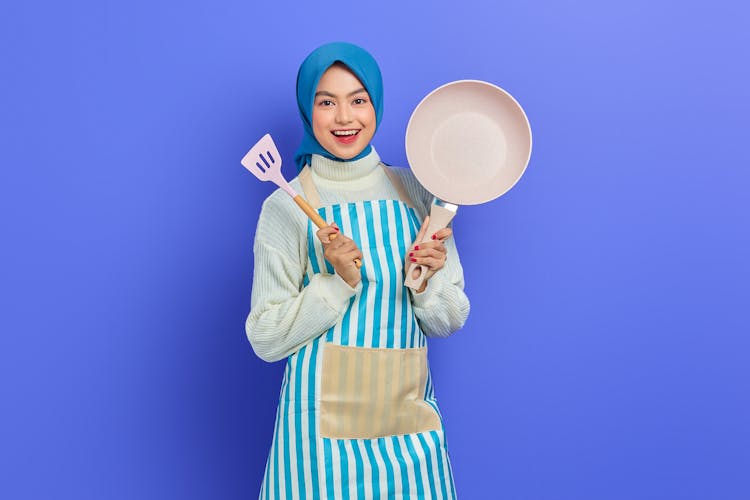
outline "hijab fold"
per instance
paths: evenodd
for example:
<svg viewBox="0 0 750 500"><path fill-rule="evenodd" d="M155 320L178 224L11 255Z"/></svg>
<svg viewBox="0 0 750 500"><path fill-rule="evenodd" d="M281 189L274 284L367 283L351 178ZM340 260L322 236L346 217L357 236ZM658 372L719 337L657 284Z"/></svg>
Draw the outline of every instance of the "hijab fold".
<svg viewBox="0 0 750 500"><path fill-rule="evenodd" d="M312 127L312 112L314 104L315 94L320 79L327 69L337 62L344 64L360 81L368 93L376 113L376 130L382 118L383 98L382 77L377 62L369 53L360 47L346 42L333 42L321 46L314 50L303 62L298 71L296 88L298 108L304 127L304 134L300 145L295 154L295 162L299 171L310 162L312 154L317 154L337 161L351 161L359 159L369 154L372 148L369 144L358 155L353 158L345 160L335 156L322 147L315 137Z"/></svg>

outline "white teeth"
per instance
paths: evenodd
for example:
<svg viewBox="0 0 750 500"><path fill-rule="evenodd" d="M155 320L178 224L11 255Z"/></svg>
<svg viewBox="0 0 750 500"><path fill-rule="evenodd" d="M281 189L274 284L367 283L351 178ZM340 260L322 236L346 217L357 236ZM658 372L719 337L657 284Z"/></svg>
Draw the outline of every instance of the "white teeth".
<svg viewBox="0 0 750 500"><path fill-rule="evenodd" d="M344 131L333 131L333 134L339 136L347 136L354 135L359 132L357 131L359 130L348 130Z"/></svg>

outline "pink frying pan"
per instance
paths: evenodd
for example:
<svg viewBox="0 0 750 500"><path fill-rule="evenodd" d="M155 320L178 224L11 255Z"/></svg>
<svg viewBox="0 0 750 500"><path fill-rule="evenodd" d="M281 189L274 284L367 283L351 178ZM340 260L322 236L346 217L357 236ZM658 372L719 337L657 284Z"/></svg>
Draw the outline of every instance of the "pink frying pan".
<svg viewBox="0 0 750 500"><path fill-rule="evenodd" d="M424 241L429 240L436 231L447 226L455 214L458 205L472 205L484 203L499 197L511 189L524 173L530 158L532 143L530 124L522 108L510 94L496 85L476 80L461 80L448 83L432 91L417 105L408 123L406 134L406 152L409 164L418 181L437 198L431 208L430 219ZM408 270L405 284L414 289L420 289L426 276L426 267L412 264Z"/></svg>

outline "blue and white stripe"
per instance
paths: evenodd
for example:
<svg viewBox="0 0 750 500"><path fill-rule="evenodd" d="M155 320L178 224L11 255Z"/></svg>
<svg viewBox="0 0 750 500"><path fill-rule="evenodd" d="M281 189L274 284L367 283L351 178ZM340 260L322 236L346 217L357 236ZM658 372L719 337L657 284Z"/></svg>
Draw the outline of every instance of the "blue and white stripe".
<svg viewBox="0 0 750 500"><path fill-rule="evenodd" d="M352 238L363 252L363 271L362 291L356 296L341 321L328 332L326 340L337 344L364 347L396 347L403 348L426 346L426 339L420 330L413 313L407 290L403 286L403 274L404 258L408 244L417 236L416 215L413 210L401 202L393 200L359 202L322 208L318 211L324 219L335 221L343 233ZM323 250L310 224L308 229L309 279L314 273L323 272L333 273L333 269L323 256ZM365 221L369 224L353 224L352 220Z"/></svg>
<svg viewBox="0 0 750 500"><path fill-rule="evenodd" d="M383 348L410 348L426 346L426 340L414 316L407 291L403 285L403 266L407 246L416 236L419 221L413 209L398 200L377 200L330 206L319 209L322 218L338 223L342 232L354 240L363 253L362 292L353 298L342 319L328 331L289 357L282 384L273 440L260 493L260 499L343 499L416 498L454 499L456 495L443 430L371 439L332 439L319 437L318 430L320 383L323 343L328 342L349 346ZM305 283L316 273L333 273L332 267L324 260L322 248L310 223L308 227L308 272ZM438 412L429 370L424 398Z"/></svg>

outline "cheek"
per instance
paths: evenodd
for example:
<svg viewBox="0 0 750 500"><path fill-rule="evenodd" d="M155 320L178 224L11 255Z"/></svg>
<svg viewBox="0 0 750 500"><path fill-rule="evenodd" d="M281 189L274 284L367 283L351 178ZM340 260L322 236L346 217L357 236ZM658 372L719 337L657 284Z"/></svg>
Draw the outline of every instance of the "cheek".
<svg viewBox="0 0 750 500"><path fill-rule="evenodd" d="M361 120L369 125L374 125L376 121L376 117L374 108L373 108L371 104L365 111L364 109L364 115Z"/></svg>
<svg viewBox="0 0 750 500"><path fill-rule="evenodd" d="M326 122L324 113L318 112L318 109L313 109L312 118L312 125L314 136L320 143L320 139L327 136L326 129Z"/></svg>

